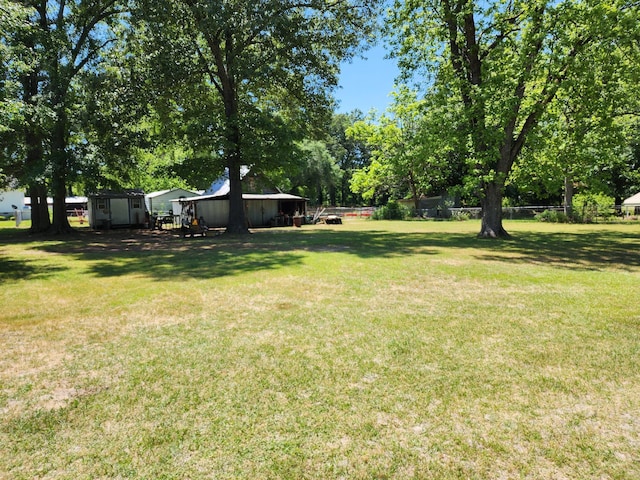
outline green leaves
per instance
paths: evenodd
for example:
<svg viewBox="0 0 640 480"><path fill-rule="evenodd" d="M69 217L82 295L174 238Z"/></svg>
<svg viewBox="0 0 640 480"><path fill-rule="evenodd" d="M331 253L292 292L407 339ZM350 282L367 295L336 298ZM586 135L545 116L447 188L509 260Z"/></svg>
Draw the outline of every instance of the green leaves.
<svg viewBox="0 0 640 480"><path fill-rule="evenodd" d="M522 158L521 153L536 128L558 96L570 98L572 102L581 103L584 110L603 117L614 109L615 85L629 71L638 71L624 57L637 54L628 39L639 37L638 5L618 0L598 1L507 1L479 2L471 0L435 0L425 4L416 2L396 2L387 28L407 78L412 78L427 90L455 92L448 100L445 109L460 112L457 135L468 140L465 153L475 171L473 177L483 189L491 183L491 192L501 192L508 174ZM498 211L500 196L493 193L489 196L494 210ZM492 225L491 231L502 231L501 225Z"/></svg>
<svg viewBox="0 0 640 480"><path fill-rule="evenodd" d="M455 140L453 136L448 136L448 132L455 130L455 119L442 110L437 96L431 95L419 101L417 93L404 86L399 86L394 93L394 103L379 119L357 122L347 131L351 137L364 141L371 150L372 163L355 174L351 186L354 191L362 194L365 199L370 200L388 197L399 199L409 197L416 201L421 195L436 195L460 179L460 157L454 154Z"/></svg>

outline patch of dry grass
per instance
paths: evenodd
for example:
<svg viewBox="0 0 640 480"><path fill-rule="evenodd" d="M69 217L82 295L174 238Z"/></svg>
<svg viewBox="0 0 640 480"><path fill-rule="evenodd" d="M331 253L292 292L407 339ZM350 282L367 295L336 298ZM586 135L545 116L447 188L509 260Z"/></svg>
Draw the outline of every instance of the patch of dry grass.
<svg viewBox="0 0 640 480"><path fill-rule="evenodd" d="M559 478L639 478L640 471L639 311L637 307L639 226L562 226L513 222L506 225L516 238L505 243L476 240L477 222L350 222L340 225L258 231L248 238L210 237L185 241L167 234L83 234L69 241L16 239L14 235L0 234L0 300L0 478Z"/></svg>

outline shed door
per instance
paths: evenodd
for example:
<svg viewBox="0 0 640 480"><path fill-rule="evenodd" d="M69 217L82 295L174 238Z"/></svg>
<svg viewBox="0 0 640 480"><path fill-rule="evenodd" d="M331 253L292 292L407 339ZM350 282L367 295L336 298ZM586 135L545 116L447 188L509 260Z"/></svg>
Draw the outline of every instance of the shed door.
<svg viewBox="0 0 640 480"><path fill-rule="evenodd" d="M111 221L112 225L126 225L130 224L129 211L129 199L112 198L110 201L111 213Z"/></svg>

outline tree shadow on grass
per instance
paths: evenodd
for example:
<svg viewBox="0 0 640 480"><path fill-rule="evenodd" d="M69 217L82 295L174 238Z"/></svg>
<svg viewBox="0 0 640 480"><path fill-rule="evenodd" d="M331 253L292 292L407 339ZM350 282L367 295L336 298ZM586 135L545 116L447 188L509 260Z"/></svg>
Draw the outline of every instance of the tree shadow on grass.
<svg viewBox="0 0 640 480"><path fill-rule="evenodd" d="M138 274L158 281L180 279L205 279L221 277L249 272L275 269L294 264L300 261L301 255L294 252L281 252L260 248L252 248L243 242L220 241L218 237L191 238L183 239L176 234L141 231L122 231L114 233L87 233L83 241L69 243L35 247L51 253L63 253L87 263L87 273L100 277L114 277L131 274Z"/></svg>
<svg viewBox="0 0 640 480"><path fill-rule="evenodd" d="M48 277L64 270L64 268L57 266L50 266L36 265L29 261L6 258L0 256L0 283L9 281L13 281L33 279L39 279Z"/></svg>
<svg viewBox="0 0 640 480"><path fill-rule="evenodd" d="M633 232L603 230L602 232L552 233L531 231L521 232L507 240L482 239L466 233L398 233L379 231L349 232L331 232L330 236L323 232L313 232L300 243L311 250L340 251L353 254L366 258L383 257L410 254L436 254L444 249L470 249L477 260L502 262L537 263L562 268L584 270L597 270L611 268L631 270L640 267L640 236Z"/></svg>
<svg viewBox="0 0 640 480"><path fill-rule="evenodd" d="M569 269L594 270L614 268L631 270L640 267L640 238L632 233L615 231L564 233L519 232L516 237L506 241L480 239L467 233L433 232L398 233L381 230L356 231L348 230L310 230L262 230L247 236L219 236L185 239L169 232L129 231L111 232L86 232L62 242L39 242L31 248L35 250L66 255L84 262L89 273L101 277L137 274L157 280L181 278L206 279L292 266L302 262L308 253L354 255L365 259L386 258L411 255L437 255L446 250L464 249L480 261L539 264ZM21 261L7 260L0 267L6 278L33 277L50 273Z"/></svg>
<svg viewBox="0 0 640 480"><path fill-rule="evenodd" d="M533 264L543 264L556 267L577 270L592 270L615 269L631 271L640 268L640 236L629 232L608 231L571 233L544 233L528 231L520 233L511 240L499 243L501 252L509 257L495 253L485 252L476 255L481 259L491 261L504 261Z"/></svg>

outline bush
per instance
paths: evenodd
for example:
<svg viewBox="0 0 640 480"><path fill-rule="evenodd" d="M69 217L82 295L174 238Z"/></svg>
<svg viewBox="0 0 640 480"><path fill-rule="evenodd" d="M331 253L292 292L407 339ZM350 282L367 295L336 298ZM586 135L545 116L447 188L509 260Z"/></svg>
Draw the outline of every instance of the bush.
<svg viewBox="0 0 640 480"><path fill-rule="evenodd" d="M550 210L546 210L542 212L535 215L534 219L541 222L558 223L569 223L570 221L569 217L565 213L557 211Z"/></svg>
<svg viewBox="0 0 640 480"><path fill-rule="evenodd" d="M468 212L462 211L456 211L451 213L450 219L452 220L459 221L463 221L470 220L471 216L472 215Z"/></svg>
<svg viewBox="0 0 640 480"><path fill-rule="evenodd" d="M408 209L400 204L396 200L391 200L386 205L375 210L371 218L374 220L403 220L409 217L409 213Z"/></svg>
<svg viewBox="0 0 640 480"><path fill-rule="evenodd" d="M605 219L609 218L615 214L614 206L615 202L614 198L600 193L595 194L591 193L585 194L578 194L573 197L572 207L574 216L581 222L589 223L597 220L598 217Z"/></svg>

